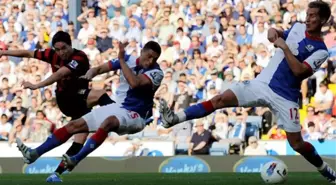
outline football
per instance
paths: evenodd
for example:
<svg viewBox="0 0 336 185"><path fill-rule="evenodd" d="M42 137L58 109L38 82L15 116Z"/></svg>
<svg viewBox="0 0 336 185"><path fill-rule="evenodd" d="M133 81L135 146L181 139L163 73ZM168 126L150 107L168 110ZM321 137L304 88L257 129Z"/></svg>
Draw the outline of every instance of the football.
<svg viewBox="0 0 336 185"><path fill-rule="evenodd" d="M279 161L272 161L267 163L262 167L261 172L261 176L265 183L270 184L280 184L286 181L287 177L288 170L286 165L283 162Z"/></svg>

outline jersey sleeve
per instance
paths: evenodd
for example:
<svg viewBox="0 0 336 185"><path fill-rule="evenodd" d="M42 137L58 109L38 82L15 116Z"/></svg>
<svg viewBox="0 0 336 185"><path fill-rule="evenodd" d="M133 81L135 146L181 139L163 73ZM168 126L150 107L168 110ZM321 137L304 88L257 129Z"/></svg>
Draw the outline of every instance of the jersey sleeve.
<svg viewBox="0 0 336 185"><path fill-rule="evenodd" d="M113 59L109 61L109 64L110 70L117 70L121 69L120 62L118 58L114 59ZM132 58L130 55L125 55L125 60L128 64L129 60Z"/></svg>
<svg viewBox="0 0 336 185"><path fill-rule="evenodd" d="M55 54L54 50L50 49L38 49L34 51L34 58L38 59L51 64Z"/></svg>
<svg viewBox="0 0 336 185"><path fill-rule="evenodd" d="M305 59L304 63L313 73L318 70L323 63L328 59L329 55L327 51L325 50L318 50L313 53L307 58Z"/></svg>
<svg viewBox="0 0 336 185"><path fill-rule="evenodd" d="M283 34L283 39L286 40L288 36L291 31L297 29L297 28L299 25L299 23L294 23L294 25L290 28L284 31Z"/></svg>
<svg viewBox="0 0 336 185"><path fill-rule="evenodd" d="M158 87L160 86L161 82L163 79L164 74L163 73L162 71L157 69L152 69L154 70L150 70L144 73L145 76L152 82L153 86Z"/></svg>
<svg viewBox="0 0 336 185"><path fill-rule="evenodd" d="M72 71L73 74L74 72L77 76L81 75L84 75L86 73L90 66L89 65L89 61L86 55L77 55L72 58L72 61L71 61L67 64L64 66L66 67Z"/></svg>

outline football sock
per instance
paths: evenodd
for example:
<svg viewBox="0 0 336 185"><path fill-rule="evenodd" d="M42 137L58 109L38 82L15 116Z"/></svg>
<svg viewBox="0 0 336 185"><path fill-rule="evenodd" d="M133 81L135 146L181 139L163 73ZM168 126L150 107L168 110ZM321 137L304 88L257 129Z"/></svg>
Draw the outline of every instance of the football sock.
<svg viewBox="0 0 336 185"><path fill-rule="evenodd" d="M68 133L68 132L65 127L61 127L63 128L58 129L51 135L47 138L47 140L38 147L35 149L38 155L40 156L58 146L62 144L68 140L72 135L73 134Z"/></svg>
<svg viewBox="0 0 336 185"><path fill-rule="evenodd" d="M300 151L296 151L298 152L309 162L317 168L319 168L323 165L323 161L319 154L318 154L316 150L312 144L308 142L306 142L305 141L304 146Z"/></svg>
<svg viewBox="0 0 336 185"><path fill-rule="evenodd" d="M177 113L176 115L178 116L179 120L179 122L181 122L198 118L204 117L210 114L215 111L215 110L211 102L212 101L204 101L206 102L199 103L191 106L184 110L184 114L182 113Z"/></svg>
<svg viewBox="0 0 336 185"><path fill-rule="evenodd" d="M108 136L108 132L107 132L101 128L99 128L93 136L86 142L84 146L80 151L80 152L71 158L75 159L78 163L79 162L82 160L97 148L101 145Z"/></svg>
<svg viewBox="0 0 336 185"><path fill-rule="evenodd" d="M98 103L101 107L102 106L114 103L116 103L105 93L99 98Z"/></svg>
<svg viewBox="0 0 336 185"><path fill-rule="evenodd" d="M84 144L73 142L71 146L67 151L66 154L70 156L72 156L76 154L82 149L83 145ZM58 167L55 171L56 173L61 174L65 171L66 171L65 167L63 166L65 166L63 162L64 161L61 161Z"/></svg>

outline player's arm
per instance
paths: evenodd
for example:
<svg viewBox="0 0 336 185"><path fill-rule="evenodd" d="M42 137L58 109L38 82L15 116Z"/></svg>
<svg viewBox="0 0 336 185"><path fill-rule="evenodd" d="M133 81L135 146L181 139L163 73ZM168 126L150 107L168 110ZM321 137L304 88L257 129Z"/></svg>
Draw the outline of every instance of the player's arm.
<svg viewBox="0 0 336 185"><path fill-rule="evenodd" d="M121 69L119 60L112 60L108 62L96 67L92 68L89 70L87 72L84 76L80 77L88 80L92 80L95 76L106 73L111 71L115 71Z"/></svg>
<svg viewBox="0 0 336 185"><path fill-rule="evenodd" d="M280 30L274 28L270 28L268 31L268 40L273 43L277 38L282 37L283 39L284 33L282 30Z"/></svg>
<svg viewBox="0 0 336 185"><path fill-rule="evenodd" d="M24 88L28 88L33 90L38 89L43 87L48 86L60 80L66 76L71 74L71 70L67 67L63 66L65 67L62 67L46 79L43 81L37 84L32 84L29 82L23 82L23 84Z"/></svg>
<svg viewBox="0 0 336 185"><path fill-rule="evenodd" d="M50 85L54 83L71 74L81 74L85 69L89 68L88 64L88 60L87 62L84 61L87 60L85 57L77 56L78 60L73 60L66 65L62 67L45 80L39 83L34 85L28 82L24 82L23 85L26 88L32 89L36 89Z"/></svg>
<svg viewBox="0 0 336 185"><path fill-rule="evenodd" d="M282 38L278 38L274 43L275 46L281 48L283 51L288 64L290 68L294 75L303 79L306 78L310 76L328 59L329 55L327 51L325 50L318 50L316 51L301 63L293 54L286 43Z"/></svg>
<svg viewBox="0 0 336 185"><path fill-rule="evenodd" d="M136 75L134 74L127 64L123 56L125 55L122 53L120 53L119 56L120 65L124 76L131 88L135 88L141 86L152 85L157 87L160 86L161 82L163 78L163 72L159 70L154 69L146 72L147 73ZM119 53L120 52L125 52L120 49ZM118 47L121 48L122 48L123 47Z"/></svg>
<svg viewBox="0 0 336 185"><path fill-rule="evenodd" d="M1 50L0 52L0 56L11 56L15 57L28 58L33 58L34 56L34 51L26 50Z"/></svg>

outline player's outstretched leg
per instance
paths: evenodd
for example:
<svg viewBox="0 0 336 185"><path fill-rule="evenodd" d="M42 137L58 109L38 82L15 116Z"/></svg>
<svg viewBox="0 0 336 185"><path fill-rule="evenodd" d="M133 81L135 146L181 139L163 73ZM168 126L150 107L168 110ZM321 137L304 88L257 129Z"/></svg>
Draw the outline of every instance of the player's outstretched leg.
<svg viewBox="0 0 336 185"><path fill-rule="evenodd" d="M32 163L45 153L59 146L68 140L73 134L78 133L88 132L88 127L84 119L81 118L70 122L65 126L61 128L56 130L53 134L48 137L46 141L36 148L32 149L23 144L21 140L19 139L16 140L18 149L20 150L23 155L25 163L29 163L28 164Z"/></svg>
<svg viewBox="0 0 336 185"><path fill-rule="evenodd" d="M287 138L289 143L294 150L299 153L309 162L317 168L317 169L321 174L323 176L330 182L336 183L336 173L328 164L324 162L312 144L303 140L300 132L295 133L291 133L287 132Z"/></svg>
<svg viewBox="0 0 336 185"><path fill-rule="evenodd" d="M185 121L194 119L204 117L210 114L216 110L221 108L228 107L234 107L238 106L238 101L236 95L230 90L226 90L223 94L215 96L211 100L196 104L189 107L183 111L176 113L176 114L171 110L169 108L166 101L162 99L160 101L160 110L161 118L164 127L168 128Z"/></svg>
<svg viewBox="0 0 336 185"><path fill-rule="evenodd" d="M76 154L80 151L84 144L88 135L88 133L83 133L79 134L76 134L74 140L74 141L71 146L67 151L66 154L70 156L72 156ZM54 173L47 177L46 182L54 183L55 182L62 182L61 175L63 173L66 171L65 165L63 161L64 160L62 160L57 168Z"/></svg>
<svg viewBox="0 0 336 185"><path fill-rule="evenodd" d="M97 148L103 143L108 136L108 132L116 130L119 128L119 121L115 116L111 116L107 118L106 118L94 135L89 139L79 153L71 157L69 155L65 154L63 156L63 160L65 164L67 169L70 171L82 160Z"/></svg>

